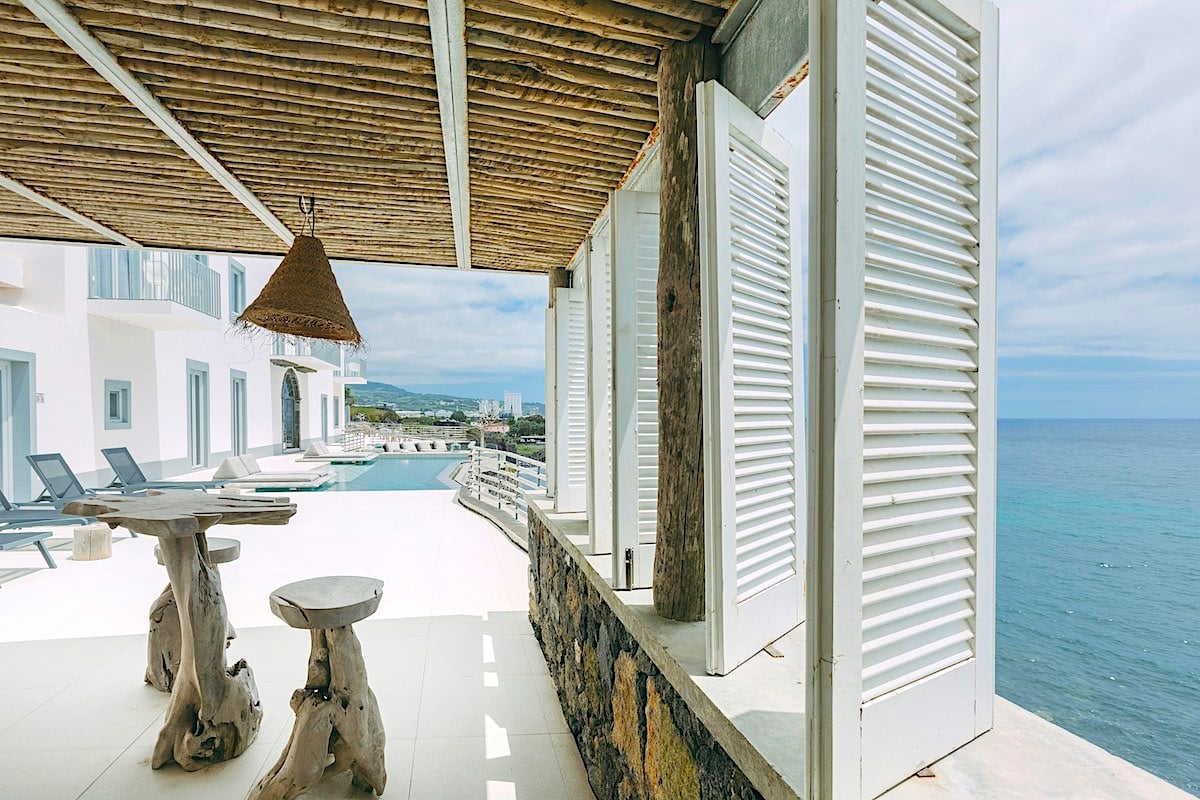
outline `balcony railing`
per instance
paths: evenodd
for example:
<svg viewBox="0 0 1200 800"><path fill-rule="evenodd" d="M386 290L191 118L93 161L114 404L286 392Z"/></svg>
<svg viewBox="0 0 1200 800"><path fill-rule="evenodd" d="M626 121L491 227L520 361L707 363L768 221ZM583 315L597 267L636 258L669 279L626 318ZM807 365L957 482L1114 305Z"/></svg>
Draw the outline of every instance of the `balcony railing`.
<svg viewBox="0 0 1200 800"><path fill-rule="evenodd" d="M514 521L524 524L528 521L527 493L544 491L546 486L546 464L511 452L476 446L472 448L466 479L466 485L472 497L479 501L496 507L499 511L511 515Z"/></svg>
<svg viewBox="0 0 1200 800"><path fill-rule="evenodd" d="M317 340L300 340L276 334L273 343L273 355L287 357L313 357L339 368L342 362L341 347L334 343Z"/></svg>
<svg viewBox="0 0 1200 800"><path fill-rule="evenodd" d="M89 299L166 300L185 306L217 319L221 318L221 283L219 273L207 266L207 257L175 252L90 248L89 253Z"/></svg>
<svg viewBox="0 0 1200 800"><path fill-rule="evenodd" d="M358 362L346 362L344 369L338 369L334 371L334 378L366 378L365 364Z"/></svg>

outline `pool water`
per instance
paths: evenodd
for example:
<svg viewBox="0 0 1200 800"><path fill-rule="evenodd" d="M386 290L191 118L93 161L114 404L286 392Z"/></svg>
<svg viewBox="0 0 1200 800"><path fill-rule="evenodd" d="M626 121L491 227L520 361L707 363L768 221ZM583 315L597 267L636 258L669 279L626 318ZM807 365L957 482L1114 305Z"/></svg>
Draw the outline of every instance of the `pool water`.
<svg viewBox="0 0 1200 800"><path fill-rule="evenodd" d="M337 475L334 480L322 487L321 491L384 491L407 490L444 490L458 487L451 478L456 466L465 460L465 455L456 454L444 456L421 456L411 457L382 455L372 463L362 465L348 464L331 466Z"/></svg>

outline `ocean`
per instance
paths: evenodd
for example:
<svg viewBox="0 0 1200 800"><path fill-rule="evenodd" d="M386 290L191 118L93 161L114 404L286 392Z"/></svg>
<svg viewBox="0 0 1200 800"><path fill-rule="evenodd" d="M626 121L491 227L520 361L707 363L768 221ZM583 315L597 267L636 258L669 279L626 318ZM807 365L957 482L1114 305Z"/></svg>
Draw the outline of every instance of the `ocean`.
<svg viewBox="0 0 1200 800"><path fill-rule="evenodd" d="M998 434L997 693L1194 794L1200 794L1200 421L1000 420Z"/></svg>

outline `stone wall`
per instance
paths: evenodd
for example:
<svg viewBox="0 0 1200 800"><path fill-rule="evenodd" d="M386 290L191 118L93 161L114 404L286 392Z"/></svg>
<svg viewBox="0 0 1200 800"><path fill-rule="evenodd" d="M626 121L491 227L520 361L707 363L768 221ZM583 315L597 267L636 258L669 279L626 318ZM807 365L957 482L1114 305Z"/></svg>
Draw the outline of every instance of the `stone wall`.
<svg viewBox="0 0 1200 800"><path fill-rule="evenodd" d="M531 564L530 619L556 685L565 717L581 753L594 793L602 800L762 800L758 792L699 721L618 618L585 571L536 515L530 514L529 549Z"/></svg>

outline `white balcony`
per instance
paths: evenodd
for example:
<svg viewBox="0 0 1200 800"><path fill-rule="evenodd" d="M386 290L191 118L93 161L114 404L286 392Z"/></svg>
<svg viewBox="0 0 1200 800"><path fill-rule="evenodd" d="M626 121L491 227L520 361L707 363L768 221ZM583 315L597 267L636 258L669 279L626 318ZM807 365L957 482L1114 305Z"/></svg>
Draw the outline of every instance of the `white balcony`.
<svg viewBox="0 0 1200 800"><path fill-rule="evenodd" d="M342 347L331 342L302 340L275 334L272 346L272 354L276 359L307 370L332 372L336 375L341 368L342 360Z"/></svg>
<svg viewBox="0 0 1200 800"><path fill-rule="evenodd" d="M334 380L344 385L361 385L367 383L365 364L361 362L351 361L347 361L343 368L334 370Z"/></svg>
<svg viewBox="0 0 1200 800"><path fill-rule="evenodd" d="M93 248L89 250L89 279L88 310L90 314L153 330L213 330L221 325L221 294L220 275L208 266L207 258L183 253Z"/></svg>

